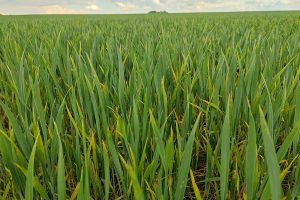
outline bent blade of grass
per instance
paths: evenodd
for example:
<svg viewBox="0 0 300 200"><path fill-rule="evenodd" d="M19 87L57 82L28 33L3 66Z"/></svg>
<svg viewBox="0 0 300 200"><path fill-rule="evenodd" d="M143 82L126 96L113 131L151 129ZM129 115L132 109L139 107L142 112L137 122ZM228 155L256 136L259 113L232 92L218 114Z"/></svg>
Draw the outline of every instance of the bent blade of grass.
<svg viewBox="0 0 300 200"><path fill-rule="evenodd" d="M144 198L143 192L140 184L137 177L135 172L132 166L126 163L126 162L122 156L120 154L120 158L126 169L132 181L133 188L134 192L135 199L143 200Z"/></svg>
<svg viewBox="0 0 300 200"><path fill-rule="evenodd" d="M40 92L40 88L37 81L36 81L33 88L32 93L33 98L37 113L42 129L44 142L47 148L47 130L46 123L45 112L43 106Z"/></svg>
<svg viewBox="0 0 300 200"><path fill-rule="evenodd" d="M300 194L300 160L298 156L298 162L295 168L295 172L294 177L295 177L294 181L295 181L294 185L292 189L292 198L294 199L298 196L299 198Z"/></svg>
<svg viewBox="0 0 300 200"><path fill-rule="evenodd" d="M84 169L82 169L81 172L80 180L79 185L77 197L78 200L85 199L84 183Z"/></svg>
<svg viewBox="0 0 300 200"><path fill-rule="evenodd" d="M268 118L268 122L267 122L269 127L269 131L273 139L274 139L274 137L276 142L277 138L275 138L274 131L273 132L274 124L274 117L272 105L272 101L270 91L268 87L267 83L263 75L262 76L263 83L267 92L267 98L268 96L267 100L268 100L267 102L268 110L267 114Z"/></svg>
<svg viewBox="0 0 300 200"><path fill-rule="evenodd" d="M68 200L75 200L75 199L77 196L78 195L80 186L80 182L78 182L76 186L76 187L71 195L70 199Z"/></svg>
<svg viewBox="0 0 300 200"><path fill-rule="evenodd" d="M33 198L33 191L34 173L34 164L36 148L39 135L36 139L36 140L32 149L32 151L29 160L27 172L26 181L25 198L27 200L32 200Z"/></svg>
<svg viewBox="0 0 300 200"><path fill-rule="evenodd" d="M58 165L57 183L58 193L58 200L62 200L66 199L66 189L65 172L65 166L64 162L63 149L61 140L59 137L59 148Z"/></svg>
<svg viewBox="0 0 300 200"><path fill-rule="evenodd" d="M285 169L284 168L280 174L280 181L283 181L287 174L290 173L290 169L293 165L293 164L298 157L299 156L295 157ZM262 194L260 198L261 199L269 199L270 195L270 180L269 178L266 184Z"/></svg>
<svg viewBox="0 0 300 200"><path fill-rule="evenodd" d="M221 133L221 157L220 176L220 185L221 189L220 190L221 194L221 198L222 200L226 199L226 195L227 191L229 173L230 163L230 137L231 133L230 122L230 104L231 102L230 97L228 100L225 117Z"/></svg>
<svg viewBox="0 0 300 200"><path fill-rule="evenodd" d="M197 130L200 118L200 114L199 114L196 121L194 125L191 133L188 139L188 142L187 142L183 153L182 160L179 167L178 172L177 182L175 195L175 199L178 200L184 199L184 193L185 193L188 176L189 171L190 167L191 158L192 154L193 146L196 130Z"/></svg>
<svg viewBox="0 0 300 200"><path fill-rule="evenodd" d="M125 186L123 181L124 179L124 175L118 155L119 155L112 138L110 133L108 129L105 133L108 149L112 157L111 158L115 166L117 173L118 174L120 178L121 184L123 186L123 190L126 191Z"/></svg>
<svg viewBox="0 0 300 200"><path fill-rule="evenodd" d="M175 151L174 143L173 138L173 131L171 126L171 128L170 135L167 141L166 148L166 167L168 171L168 173L171 173L173 170L174 157Z"/></svg>
<svg viewBox="0 0 300 200"><path fill-rule="evenodd" d="M4 104L1 100L0 102L1 106L10 122L12 127L13 128L16 139L21 148L21 149L25 155L26 158L29 158L30 152L30 147L28 143L29 139L32 139L30 138L26 138L25 135L22 130L19 124L21 123L19 122L11 111L6 104Z"/></svg>
<svg viewBox="0 0 300 200"><path fill-rule="evenodd" d="M260 106L259 110L260 114L260 121L262 132L264 148L265 158L267 163L268 173L270 181L271 190L272 194L272 199L276 200L280 200L281 198L281 187L280 174L280 170L276 153L273 140L267 123L265 119L265 118L264 114Z"/></svg>
<svg viewBox="0 0 300 200"><path fill-rule="evenodd" d="M193 172L190 168L190 174L192 185L195 195L195 196L197 200L202 200L200 192L195 180L193 173Z"/></svg>
<svg viewBox="0 0 300 200"><path fill-rule="evenodd" d="M300 83L297 87L295 97L295 105L296 103L294 118L294 124L295 124L300 121L300 111L299 113L300 107ZM296 155L297 153L297 151L299 147L299 135L294 142L293 147L293 154Z"/></svg>
<svg viewBox="0 0 300 200"><path fill-rule="evenodd" d="M122 59L122 55L121 48L117 51L118 61L118 66L119 70L118 71L119 75L118 84L118 91L120 106L122 113L122 115L124 115L125 114L123 108L124 110L124 100L125 102L124 96L125 80L125 68ZM122 117L126 117L124 116Z"/></svg>
<svg viewBox="0 0 300 200"><path fill-rule="evenodd" d="M33 186L36 191L40 194L42 198L47 200L50 199L47 193L47 192L43 186L35 176L33 179ZM23 167L22 166L15 163L15 166L20 169L20 172L21 170L23 174L27 177L28 173L28 170Z"/></svg>
<svg viewBox="0 0 300 200"><path fill-rule="evenodd" d="M160 128L159 128L153 115L152 111L150 111L150 119L151 125L153 129L155 141L157 143L156 146L157 149L161 158L162 164L164 167L164 169L166 169L166 165L165 161L166 159L165 150L165 146L163 142L162 136L162 132Z"/></svg>
<svg viewBox="0 0 300 200"><path fill-rule="evenodd" d="M291 132L288 135L285 139L283 143L281 145L278 151L277 152L277 157L280 162L285 156L289 149L295 141L299 138L300 132L300 121L298 121L295 125Z"/></svg>
<svg viewBox="0 0 300 200"><path fill-rule="evenodd" d="M104 142L103 143L103 157L104 163L105 179L104 183L105 191L105 199L108 200L109 198L109 189L110 179L110 175L109 162L108 151Z"/></svg>
<svg viewBox="0 0 300 200"><path fill-rule="evenodd" d="M295 177L294 179L295 183L293 188L292 191L292 198L296 198L299 194L300 196L300 159L298 159L298 162L295 168L294 177ZM300 107L300 85L298 85L296 95L296 104L294 120L294 124L297 124L295 123L300 122L300 111L299 113ZM299 135L295 140L293 146L294 146L293 151L294 155L296 155L298 151L299 141Z"/></svg>
<svg viewBox="0 0 300 200"><path fill-rule="evenodd" d="M250 200L254 199L255 195L255 178L257 174L256 169L257 171L257 162L256 160L257 156L256 137L256 131L255 122L250 108L249 111L249 120L250 120L247 140L248 140L247 144L246 155L246 183L247 195L247 199Z"/></svg>

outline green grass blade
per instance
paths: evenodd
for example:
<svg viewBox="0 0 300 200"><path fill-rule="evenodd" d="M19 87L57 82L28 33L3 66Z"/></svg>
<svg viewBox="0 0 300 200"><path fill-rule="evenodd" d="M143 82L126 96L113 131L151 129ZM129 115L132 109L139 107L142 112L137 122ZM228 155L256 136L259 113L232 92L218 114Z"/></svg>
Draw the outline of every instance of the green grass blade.
<svg viewBox="0 0 300 200"><path fill-rule="evenodd" d="M34 177L33 180L33 186L36 191L40 194L42 198L47 200L50 199L48 195L46 190L36 177ZM17 164L15 164L17 168L18 167L21 170L24 175L27 176L28 174L28 170Z"/></svg>
<svg viewBox="0 0 300 200"><path fill-rule="evenodd" d="M220 190L221 194L221 198L222 200L226 199L226 195L228 188L229 174L230 162L230 137L231 133L230 122L230 97L227 104L227 105L225 117L221 133L221 158L220 177L220 185L221 189Z"/></svg>
<svg viewBox="0 0 300 200"><path fill-rule="evenodd" d="M190 165L193 147L196 130L198 129L199 122L200 118L200 113L194 125L190 135L184 149L183 153L182 160L178 169L178 175L175 193L175 199L178 200L184 199L184 195L185 193L188 176Z"/></svg>
<svg viewBox="0 0 300 200"><path fill-rule="evenodd" d="M34 173L34 166L35 156L36 148L39 135L36 139L36 140L32 149L28 164L27 174L26 178L26 182L25 199L27 200L31 200L35 197L33 195L33 191Z"/></svg>
<svg viewBox="0 0 300 200"><path fill-rule="evenodd" d="M66 199L66 187L65 172L65 168L64 159L62 143L60 139L59 140L59 147L58 164L58 169L57 180L58 196L58 200L62 200Z"/></svg>
<svg viewBox="0 0 300 200"><path fill-rule="evenodd" d="M255 123L251 110L249 112L249 122L250 120L248 131L247 141L246 158L246 166L245 170L246 174L247 197L248 200L253 200L255 197L255 179L257 175L256 171L257 167L257 157L256 138L256 130Z"/></svg>
<svg viewBox="0 0 300 200"><path fill-rule="evenodd" d="M281 187L280 174L280 170L276 153L273 141L267 122L266 122L264 114L261 108L260 109L260 123L262 131L263 140L264 146L265 157L268 169L268 173L270 181L272 199L276 200L280 200L281 198Z"/></svg>
<svg viewBox="0 0 300 200"><path fill-rule="evenodd" d="M108 200L109 198L109 191L110 177L109 160L108 153L105 143L103 143L103 154L104 162L105 178L105 184L104 182L105 188L105 199Z"/></svg>
<svg viewBox="0 0 300 200"><path fill-rule="evenodd" d="M139 182L137 178L136 173L135 174L134 170L131 165L127 164L125 160L121 157L120 156L121 160L125 166L126 169L128 173L131 178L134 192L134 196L136 200L137 199L143 200L144 198L143 192Z"/></svg>

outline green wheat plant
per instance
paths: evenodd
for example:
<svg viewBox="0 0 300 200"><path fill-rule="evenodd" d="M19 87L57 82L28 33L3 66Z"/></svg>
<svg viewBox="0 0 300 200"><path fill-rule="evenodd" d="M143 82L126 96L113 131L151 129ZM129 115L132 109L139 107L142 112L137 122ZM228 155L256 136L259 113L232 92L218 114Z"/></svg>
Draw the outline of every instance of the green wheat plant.
<svg viewBox="0 0 300 200"><path fill-rule="evenodd" d="M72 199L174 199L178 200L187 199L300 199L300 41L299 12L290 12L274 12L186 14L128 15L64 15L42 16L3 16L0 20L0 199Z"/></svg>

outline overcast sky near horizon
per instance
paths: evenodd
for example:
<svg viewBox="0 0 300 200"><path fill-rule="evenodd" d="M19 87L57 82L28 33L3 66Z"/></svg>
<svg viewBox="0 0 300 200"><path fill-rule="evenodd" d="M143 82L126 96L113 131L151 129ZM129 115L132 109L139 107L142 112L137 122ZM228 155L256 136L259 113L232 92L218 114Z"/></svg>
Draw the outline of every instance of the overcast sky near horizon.
<svg viewBox="0 0 300 200"><path fill-rule="evenodd" d="M165 10L169 12L221 12L238 11L285 10L300 10L300 0L122 0L47 0L0 0L0 13L9 14L13 15L14 14L100 14L117 13L144 13L153 10Z"/></svg>

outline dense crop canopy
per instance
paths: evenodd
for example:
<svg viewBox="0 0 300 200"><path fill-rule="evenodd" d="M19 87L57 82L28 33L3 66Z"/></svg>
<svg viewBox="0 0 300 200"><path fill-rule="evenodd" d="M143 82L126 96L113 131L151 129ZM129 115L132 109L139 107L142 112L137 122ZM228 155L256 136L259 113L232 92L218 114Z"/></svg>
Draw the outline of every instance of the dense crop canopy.
<svg viewBox="0 0 300 200"><path fill-rule="evenodd" d="M300 12L273 12L269 13L183 14L79 16L3 16L0 20L0 198L53 199L181 199L186 198L209 199L268 199L295 198L300 195L300 147L299 143L300 125Z"/></svg>

